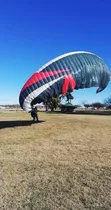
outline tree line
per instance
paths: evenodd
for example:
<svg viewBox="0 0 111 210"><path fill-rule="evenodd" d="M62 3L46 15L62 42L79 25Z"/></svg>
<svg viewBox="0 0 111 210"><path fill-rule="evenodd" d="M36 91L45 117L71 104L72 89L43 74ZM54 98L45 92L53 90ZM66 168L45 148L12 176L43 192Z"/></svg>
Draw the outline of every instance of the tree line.
<svg viewBox="0 0 111 210"><path fill-rule="evenodd" d="M46 103L44 103L45 107L46 107L46 111L48 111L50 109L52 111L56 110L56 109L61 107L62 100L64 99L67 105L68 102L70 106L71 102L74 98L71 94L72 93L66 93L65 95L61 95L59 96L53 97ZM91 109L95 109L99 110L100 109L111 109L111 97L106 98L103 102L102 104L101 102L89 103L83 102L82 104L86 109L91 108ZM82 106L78 104L77 105L73 105L74 109Z"/></svg>
<svg viewBox="0 0 111 210"><path fill-rule="evenodd" d="M60 108L63 100L65 101L65 103L70 105L72 100L75 98L70 94L72 93L67 92L66 94L57 96L50 98L50 100L48 102L44 103L45 107L46 107L46 111L48 111L50 109L52 111L57 110L55 109ZM89 103L83 102L82 104L86 109L90 108L99 110L99 109L103 108L101 109L111 109L111 96L107 98L102 102L104 103L97 102L93 103ZM13 104L11 105L0 105L1 106L7 108L20 108L20 105L18 104ZM73 105L74 109L82 106L78 104L75 105Z"/></svg>

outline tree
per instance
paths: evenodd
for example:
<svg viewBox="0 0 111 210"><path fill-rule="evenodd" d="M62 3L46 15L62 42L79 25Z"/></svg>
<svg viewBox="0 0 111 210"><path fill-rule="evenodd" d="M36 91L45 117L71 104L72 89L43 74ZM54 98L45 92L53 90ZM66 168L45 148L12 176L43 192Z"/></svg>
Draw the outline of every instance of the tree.
<svg viewBox="0 0 111 210"><path fill-rule="evenodd" d="M93 102L91 106L94 108L97 108L99 111L100 108L104 108L104 104L103 104L99 102L95 102L94 104Z"/></svg>
<svg viewBox="0 0 111 210"><path fill-rule="evenodd" d="M111 97L109 97L104 100L104 105L105 105L107 109L111 109Z"/></svg>
<svg viewBox="0 0 111 210"><path fill-rule="evenodd" d="M46 111L48 111L48 109L51 109L51 111L54 111L54 108L56 110L58 106L59 108L60 103L60 99L61 100L59 96L57 96L50 98L50 100L49 101L44 103L45 107L46 107Z"/></svg>
<svg viewBox="0 0 111 210"><path fill-rule="evenodd" d="M49 103L49 108L52 110L50 111L54 111L54 108L56 110L60 103L60 101L59 96L55 97L52 97Z"/></svg>
<svg viewBox="0 0 111 210"><path fill-rule="evenodd" d="M48 109L51 109L51 111L54 111L54 108L56 110L59 106L60 108L61 101L65 99L67 101L65 102L71 103L71 101L74 97L70 94L72 93L67 92L67 93L63 95L55 96L49 99L49 101L44 103L45 107L46 107L46 111L48 111Z"/></svg>
<svg viewBox="0 0 111 210"><path fill-rule="evenodd" d="M91 107L91 105L89 104L84 104L84 107L87 108Z"/></svg>
<svg viewBox="0 0 111 210"><path fill-rule="evenodd" d="M45 105L46 111L47 113L48 109L48 102L44 102L43 104Z"/></svg>
<svg viewBox="0 0 111 210"><path fill-rule="evenodd" d="M100 108L104 108L104 104L103 104L99 102L94 102L96 103L88 104L84 104L85 109L86 108L90 108L89 107L96 109L95 108L99 109Z"/></svg>

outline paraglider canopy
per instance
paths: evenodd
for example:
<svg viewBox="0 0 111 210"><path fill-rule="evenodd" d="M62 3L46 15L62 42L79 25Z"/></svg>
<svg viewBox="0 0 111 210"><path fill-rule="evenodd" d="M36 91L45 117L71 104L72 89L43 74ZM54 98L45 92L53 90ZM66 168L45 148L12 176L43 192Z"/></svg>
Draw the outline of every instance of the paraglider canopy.
<svg viewBox="0 0 111 210"><path fill-rule="evenodd" d="M98 87L96 93L98 93L104 90L107 86L110 80L110 73L108 68L104 61L98 56L92 53L88 52L81 51L79 52L71 52L60 56L52 60L46 64L33 74L24 85L20 93L19 99L20 105L24 110L29 111L31 110L31 106L38 103L45 102L49 101L51 97L55 96L69 92L72 92L75 88L76 90L81 89L94 87Z"/></svg>

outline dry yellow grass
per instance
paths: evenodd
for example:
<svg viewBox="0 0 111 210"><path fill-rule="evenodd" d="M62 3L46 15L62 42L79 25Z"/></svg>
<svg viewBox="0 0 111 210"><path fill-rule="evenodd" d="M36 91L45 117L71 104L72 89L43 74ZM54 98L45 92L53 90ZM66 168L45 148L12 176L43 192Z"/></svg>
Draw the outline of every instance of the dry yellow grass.
<svg viewBox="0 0 111 210"><path fill-rule="evenodd" d="M45 121L34 125L28 122L32 119L27 113L21 112L0 112L0 193L0 210L78 210L111 210L111 116L96 116L56 114L39 113L39 118Z"/></svg>

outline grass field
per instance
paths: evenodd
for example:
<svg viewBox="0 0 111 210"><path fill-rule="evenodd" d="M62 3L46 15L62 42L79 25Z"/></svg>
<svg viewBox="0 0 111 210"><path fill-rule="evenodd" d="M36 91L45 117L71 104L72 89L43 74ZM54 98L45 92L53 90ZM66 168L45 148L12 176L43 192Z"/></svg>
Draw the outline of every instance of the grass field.
<svg viewBox="0 0 111 210"><path fill-rule="evenodd" d="M42 123L34 124L31 123L31 118L26 112L0 112L0 190L0 210L78 210L111 210L111 116L84 115L39 113L39 117Z"/></svg>

